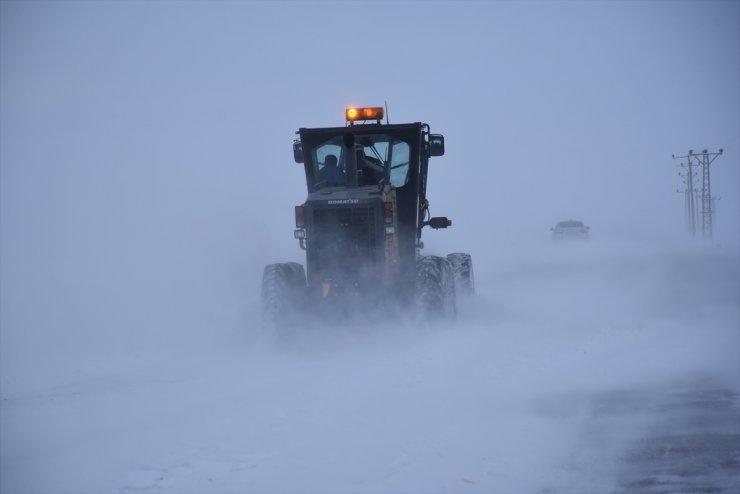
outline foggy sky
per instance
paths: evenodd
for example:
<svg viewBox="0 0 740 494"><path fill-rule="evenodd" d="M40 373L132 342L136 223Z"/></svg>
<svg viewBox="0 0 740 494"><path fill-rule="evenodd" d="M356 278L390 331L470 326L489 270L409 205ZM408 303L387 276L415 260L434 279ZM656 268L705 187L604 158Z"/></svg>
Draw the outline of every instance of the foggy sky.
<svg viewBox="0 0 740 494"><path fill-rule="evenodd" d="M670 242L684 237L683 187L672 156L706 148L725 152L712 166L712 192L718 198L714 242L737 246L740 242L738 153L740 149L740 12L739 2L0 2L0 283L3 362L24 349L7 345L11 334L39 335L46 344L65 344L79 328L111 327L153 326L186 318L177 307L206 293L230 307L254 295L264 263L302 258L293 236L293 207L306 196L302 167L292 162L291 142L298 127L343 125L343 110L348 104L387 105L391 123L422 121L446 136L446 156L432 159L428 192L432 214L452 217L454 229L424 234L429 251L469 250L478 260L494 259L500 250L549 242L549 228L562 219L580 219L590 226L593 239ZM100 339L115 345L118 330L105 331Z"/></svg>

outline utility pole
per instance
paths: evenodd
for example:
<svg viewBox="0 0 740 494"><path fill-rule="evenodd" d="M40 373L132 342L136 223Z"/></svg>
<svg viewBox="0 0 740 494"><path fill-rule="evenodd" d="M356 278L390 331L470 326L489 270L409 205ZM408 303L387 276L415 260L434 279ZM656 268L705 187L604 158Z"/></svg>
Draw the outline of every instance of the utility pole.
<svg viewBox="0 0 740 494"><path fill-rule="evenodd" d="M686 184L686 180L683 180L687 187L683 190L677 189L676 192L683 195L685 200L685 211L686 215L685 222L687 230L693 235L695 234L695 219L697 216L695 206L698 202L698 189L693 188L693 191L688 188L688 184ZM686 175L679 173L680 176L686 179Z"/></svg>
<svg viewBox="0 0 740 494"><path fill-rule="evenodd" d="M710 165L716 158L722 154L723 150L719 148L719 152L711 153L704 149L701 156L702 170L702 233L704 238L712 238L713 231L712 224L712 210L713 203L710 186Z"/></svg>
<svg viewBox="0 0 740 494"><path fill-rule="evenodd" d="M679 157L672 156L673 159L687 159L687 164L681 163L680 166L688 168L685 176L679 172L680 176L685 177L688 214L688 222L690 234L696 236L696 209L693 184L694 172L693 168L694 164L693 160L702 166L702 185L701 194L702 216L702 237L712 239L713 230L712 223L713 199L711 195L710 174L710 169L709 165L719 156L724 152L720 148L718 152L709 152L705 149L699 154L694 153L690 149L688 155Z"/></svg>
<svg viewBox="0 0 740 494"><path fill-rule="evenodd" d="M689 155L681 157L676 157L672 155L672 159L681 159L688 158L686 163L681 162L679 166L688 170L683 174L679 171L679 176L683 177L686 186L685 191L686 203L687 225L689 232L692 237L696 235L696 210L693 181L695 174L692 160L693 152L689 150Z"/></svg>

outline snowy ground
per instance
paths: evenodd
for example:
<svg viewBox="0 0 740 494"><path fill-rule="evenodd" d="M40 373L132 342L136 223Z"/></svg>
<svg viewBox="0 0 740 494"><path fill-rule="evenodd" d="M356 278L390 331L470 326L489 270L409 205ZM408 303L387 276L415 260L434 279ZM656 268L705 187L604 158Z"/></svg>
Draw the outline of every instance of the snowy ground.
<svg viewBox="0 0 740 494"><path fill-rule="evenodd" d="M55 351L24 355L25 341L13 358L6 358L0 382L0 492L19 493L466 492L490 493L737 492L740 487L740 275L737 249L672 248L598 245L594 242L499 255L475 253L477 297L461 305L456 323L437 327L412 327L396 323L368 326L355 322L339 328L307 327L303 336L288 346L275 343L258 323L257 282L247 304L227 310L210 300L185 300L180 308L183 339L161 329L156 307L179 307L165 291L147 306L135 301L126 316L100 323L120 327L153 317L127 339L110 341L87 334L85 343L53 338Z"/></svg>

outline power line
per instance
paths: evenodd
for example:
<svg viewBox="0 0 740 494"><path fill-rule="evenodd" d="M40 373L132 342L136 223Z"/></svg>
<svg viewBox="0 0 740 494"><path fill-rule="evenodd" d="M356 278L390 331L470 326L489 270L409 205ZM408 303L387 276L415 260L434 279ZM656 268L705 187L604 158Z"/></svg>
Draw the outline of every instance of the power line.
<svg viewBox="0 0 740 494"><path fill-rule="evenodd" d="M702 236L705 238L712 238L713 230L712 220L714 199L711 195L710 172L710 164L719 156L724 152L720 148L718 152L709 152L705 149L700 153L693 153L693 150L689 150L688 155L676 157L672 154L672 159L685 159L686 163L681 162L679 166L687 170L683 175L680 171L678 174L684 178L686 198L687 220L689 231L692 236L696 236L696 202L695 193L697 192L694 188L693 181L696 174L693 167L701 165L702 182L701 195L701 205L702 209L701 214L702 224L701 222Z"/></svg>

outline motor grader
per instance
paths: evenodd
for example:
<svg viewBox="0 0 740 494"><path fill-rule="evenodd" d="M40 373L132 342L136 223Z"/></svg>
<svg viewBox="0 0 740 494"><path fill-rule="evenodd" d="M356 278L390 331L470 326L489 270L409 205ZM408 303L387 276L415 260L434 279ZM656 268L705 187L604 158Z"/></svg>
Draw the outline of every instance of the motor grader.
<svg viewBox="0 0 740 494"><path fill-rule="evenodd" d="M270 264L264 268L261 291L263 316L270 322L279 324L294 321L311 311L336 314L346 314L367 311L377 312L392 307L410 310L423 317L452 316L456 311L456 298L473 294L474 286L472 259L468 253L455 253L445 256L423 255L422 233L425 227L444 230L453 224L447 217L431 217L426 193L430 158L444 156L444 135L431 133L429 125L420 122L399 124L383 123L384 107L352 107L345 110L345 125L339 127L300 128L293 143L294 160L304 166L307 196L303 203L295 207L295 236L305 253L305 264L286 262Z"/></svg>

